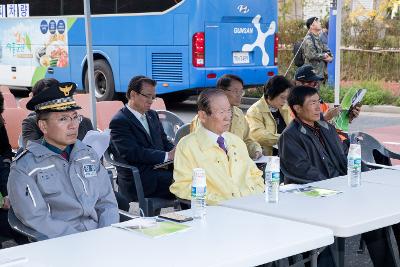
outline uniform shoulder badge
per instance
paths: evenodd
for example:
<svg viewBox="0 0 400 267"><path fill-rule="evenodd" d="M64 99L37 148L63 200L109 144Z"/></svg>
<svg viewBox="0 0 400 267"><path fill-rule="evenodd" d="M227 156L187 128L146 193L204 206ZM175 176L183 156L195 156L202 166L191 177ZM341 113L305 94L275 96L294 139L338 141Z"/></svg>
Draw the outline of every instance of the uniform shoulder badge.
<svg viewBox="0 0 400 267"><path fill-rule="evenodd" d="M25 149L20 152L17 152L16 156L14 157L13 162L17 161L19 159L25 155L28 151L29 150Z"/></svg>

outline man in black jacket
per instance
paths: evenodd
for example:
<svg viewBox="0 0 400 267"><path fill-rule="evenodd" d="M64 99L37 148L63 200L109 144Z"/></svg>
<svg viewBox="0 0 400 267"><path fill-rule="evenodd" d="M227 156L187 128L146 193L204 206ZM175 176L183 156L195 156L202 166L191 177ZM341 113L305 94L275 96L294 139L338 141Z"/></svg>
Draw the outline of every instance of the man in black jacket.
<svg viewBox="0 0 400 267"><path fill-rule="evenodd" d="M168 140L156 111L150 110L151 104L156 97L155 92L156 81L144 76L136 76L130 81L126 95L128 102L113 118L110 123L111 135L111 142L113 146L117 160L136 166L139 170L144 193L145 197L175 198L168 189L172 182L172 171L163 169L154 169L154 165L174 159L175 149L173 144ZM132 171L117 167L119 191L131 201L137 201L137 196L131 172Z"/></svg>
<svg viewBox="0 0 400 267"><path fill-rule="evenodd" d="M279 141L279 152L281 159L281 168L285 179L285 183L308 183L326 179L347 174L347 168L345 147L338 137L334 126L321 119L321 112L318 93L317 89L305 86L297 86L290 95L288 100L290 107L295 115L295 119L292 122L282 134Z"/></svg>
<svg viewBox="0 0 400 267"><path fill-rule="evenodd" d="M346 146L340 140L334 126L324 121L321 112L318 91L314 88L306 86L296 86L292 90L288 98L288 103L296 118L289 125L281 135L279 141L279 153L282 172L286 183L294 183L299 184L313 182L327 179L347 174L347 151L345 151ZM361 236L365 241L374 266L395 266L394 261L389 252L388 245L385 241L383 229L379 229L365 233ZM324 250L321 254L319 262L319 266L334 266L332 258L329 250Z"/></svg>

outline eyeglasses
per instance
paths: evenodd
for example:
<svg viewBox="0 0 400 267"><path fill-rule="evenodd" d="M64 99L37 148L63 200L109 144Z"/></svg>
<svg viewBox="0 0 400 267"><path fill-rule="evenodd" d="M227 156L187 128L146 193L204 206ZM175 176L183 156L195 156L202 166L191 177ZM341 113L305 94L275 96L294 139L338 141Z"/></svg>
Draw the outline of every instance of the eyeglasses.
<svg viewBox="0 0 400 267"><path fill-rule="evenodd" d="M153 102L157 97L154 95L149 95L143 94L139 92L137 93L143 96L149 100Z"/></svg>
<svg viewBox="0 0 400 267"><path fill-rule="evenodd" d="M62 125L66 125L70 123L79 124L82 122L82 115L74 115L73 117L65 115L59 118L55 119L57 122L58 123Z"/></svg>
<svg viewBox="0 0 400 267"><path fill-rule="evenodd" d="M226 91L229 91L238 96L242 96L242 98L245 94L245 90L232 90L226 89Z"/></svg>

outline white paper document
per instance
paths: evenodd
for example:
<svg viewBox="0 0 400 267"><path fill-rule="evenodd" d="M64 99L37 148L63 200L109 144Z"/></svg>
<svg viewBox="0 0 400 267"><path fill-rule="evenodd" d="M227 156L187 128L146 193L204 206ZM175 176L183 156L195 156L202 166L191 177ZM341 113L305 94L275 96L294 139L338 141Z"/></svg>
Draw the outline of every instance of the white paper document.
<svg viewBox="0 0 400 267"><path fill-rule="evenodd" d="M81 141L85 144L91 147L95 150L99 157L100 158L102 157L104 153L107 149L109 145L110 139L110 129L107 129L102 132L97 131L93 130L88 131L83 140Z"/></svg>

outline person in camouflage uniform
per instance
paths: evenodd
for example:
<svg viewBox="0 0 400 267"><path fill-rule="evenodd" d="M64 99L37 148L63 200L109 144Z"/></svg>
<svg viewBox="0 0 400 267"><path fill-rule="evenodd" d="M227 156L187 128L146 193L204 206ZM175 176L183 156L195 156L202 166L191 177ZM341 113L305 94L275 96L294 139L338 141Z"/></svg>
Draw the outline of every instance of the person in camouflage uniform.
<svg viewBox="0 0 400 267"><path fill-rule="evenodd" d="M334 59L328 47L320 40L319 36L321 29L321 24L317 17L313 17L306 20L306 25L309 30L309 32L306 37L303 44L303 50L304 60L305 64L308 64L312 66L316 74L316 75L327 78L327 63L329 63Z"/></svg>

